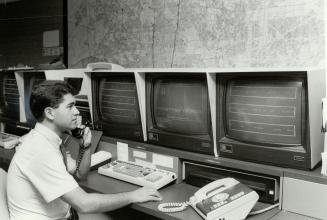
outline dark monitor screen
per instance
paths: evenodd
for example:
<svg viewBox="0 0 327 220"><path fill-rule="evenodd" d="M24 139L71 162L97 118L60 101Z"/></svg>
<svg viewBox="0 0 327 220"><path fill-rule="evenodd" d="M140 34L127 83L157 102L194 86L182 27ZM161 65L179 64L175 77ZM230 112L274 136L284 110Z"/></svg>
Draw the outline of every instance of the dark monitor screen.
<svg viewBox="0 0 327 220"><path fill-rule="evenodd" d="M140 116L138 104L137 99L137 95L135 82L132 79L124 77L116 77L109 79L103 79L100 81L99 96L100 111L101 119L110 123L136 124L138 124L140 120Z"/></svg>
<svg viewBox="0 0 327 220"><path fill-rule="evenodd" d="M244 78L240 78L232 79L227 82L225 109L225 128L227 137L240 141L255 143L263 143L283 146L288 145L300 145L303 140L303 125L305 110L303 103L305 98L303 79L275 79L251 78Z"/></svg>
<svg viewBox="0 0 327 220"><path fill-rule="evenodd" d="M103 130L103 134L109 136L137 140L143 140L143 136L142 129L139 106L137 91L134 73L106 73L108 74L102 73L97 74L95 72L92 76L92 93L93 101L94 125L96 129Z"/></svg>
<svg viewBox="0 0 327 220"><path fill-rule="evenodd" d="M78 94L80 92L83 80L83 78L66 77L65 77L64 76L64 81L65 81L69 84L76 90L76 94Z"/></svg>
<svg viewBox="0 0 327 220"><path fill-rule="evenodd" d="M19 121L20 115L19 94L17 83L14 71L4 71L0 72L0 115L3 120L8 119L13 119L11 120Z"/></svg>
<svg viewBox="0 0 327 220"><path fill-rule="evenodd" d="M195 135L208 134L208 99L206 82L204 81L193 79L186 79L160 78L154 81L153 90L153 114L154 128L165 131L170 132L188 135Z"/></svg>
<svg viewBox="0 0 327 220"><path fill-rule="evenodd" d="M35 123L37 122L34 116L31 111L30 106L30 99L33 88L33 87L37 85L46 79L45 74L45 73L41 71L39 72L24 72L24 93L25 101L24 106L25 104L25 109L26 119L29 126L34 127Z"/></svg>
<svg viewBox="0 0 327 220"><path fill-rule="evenodd" d="M74 89L73 93L74 93L76 101L75 105L79 112L81 117L82 117L82 124L84 124L87 122L92 122L91 117L89 105L87 95L83 94L78 94L80 93L83 81L83 78L81 77L64 77L64 81L65 81L73 87Z"/></svg>

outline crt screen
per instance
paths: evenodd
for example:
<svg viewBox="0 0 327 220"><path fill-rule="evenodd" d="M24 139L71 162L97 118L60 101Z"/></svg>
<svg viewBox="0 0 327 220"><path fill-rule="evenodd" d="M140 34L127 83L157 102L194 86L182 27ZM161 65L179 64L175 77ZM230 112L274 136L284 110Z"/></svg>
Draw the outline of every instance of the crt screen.
<svg viewBox="0 0 327 220"><path fill-rule="evenodd" d="M0 108L0 114L1 114L6 117L19 120L19 95L18 88L16 80L15 75L14 73L8 73L10 74L5 74L1 76L0 83L0 87L1 91L0 95L3 97L0 97L2 100Z"/></svg>
<svg viewBox="0 0 327 220"><path fill-rule="evenodd" d="M226 97L226 130L229 137L242 141L246 141L260 143L297 145L301 143L302 116L305 115L302 108L302 95L303 82L300 80L269 80L242 79L238 80L230 80L227 86Z"/></svg>
<svg viewBox="0 0 327 220"><path fill-rule="evenodd" d="M136 125L140 123L140 116L138 103L136 86L134 76L130 77L129 76L125 77L119 76L121 77L113 77L102 79L100 81L99 90L100 120L110 123L114 123Z"/></svg>
<svg viewBox="0 0 327 220"><path fill-rule="evenodd" d="M36 120L32 113L30 109L30 99L33 88L35 86L39 84L45 80L45 76L44 73L37 73L35 74L29 73L33 76L29 77L26 77L26 80L24 81L25 85L24 84L25 91L24 93L25 97L25 101L26 115L28 123L29 123L34 126L34 125L36 122Z"/></svg>
<svg viewBox="0 0 327 220"><path fill-rule="evenodd" d="M69 84L76 90L76 94L78 94L80 92L83 80L83 78L78 78L68 77L64 77L64 81L65 81Z"/></svg>
<svg viewBox="0 0 327 220"><path fill-rule="evenodd" d="M206 81L202 80L187 80L159 79L154 81L153 96L153 119L155 128L171 132L175 132L188 135L191 134L208 134L208 96L207 92Z"/></svg>

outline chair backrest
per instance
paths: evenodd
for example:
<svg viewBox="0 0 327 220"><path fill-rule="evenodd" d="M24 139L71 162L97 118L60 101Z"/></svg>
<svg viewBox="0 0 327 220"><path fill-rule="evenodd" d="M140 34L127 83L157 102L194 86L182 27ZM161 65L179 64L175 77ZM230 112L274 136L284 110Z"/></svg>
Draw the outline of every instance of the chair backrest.
<svg viewBox="0 0 327 220"><path fill-rule="evenodd" d="M9 213L8 209L7 202L6 188L7 174L4 170L0 168L0 219L3 220L9 220Z"/></svg>

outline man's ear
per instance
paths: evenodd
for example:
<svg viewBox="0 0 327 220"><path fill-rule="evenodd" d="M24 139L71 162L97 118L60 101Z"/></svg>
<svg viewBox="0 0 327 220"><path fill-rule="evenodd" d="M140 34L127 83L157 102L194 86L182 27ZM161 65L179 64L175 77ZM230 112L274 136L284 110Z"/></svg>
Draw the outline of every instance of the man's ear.
<svg viewBox="0 0 327 220"><path fill-rule="evenodd" d="M45 117L52 121L53 119L54 121L54 113L53 108L49 107L45 108L44 111Z"/></svg>

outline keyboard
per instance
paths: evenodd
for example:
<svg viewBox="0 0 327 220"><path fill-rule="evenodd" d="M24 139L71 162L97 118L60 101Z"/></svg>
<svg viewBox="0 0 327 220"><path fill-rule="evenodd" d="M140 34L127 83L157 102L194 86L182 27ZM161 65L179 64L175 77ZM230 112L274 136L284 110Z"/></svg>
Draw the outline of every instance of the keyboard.
<svg viewBox="0 0 327 220"><path fill-rule="evenodd" d="M14 148L18 144L20 136L18 136L2 132L0 132L0 146L4 147L6 149L10 149Z"/></svg>
<svg viewBox="0 0 327 220"><path fill-rule="evenodd" d="M108 176L114 178L134 184L142 186L153 187L151 188L159 189L168 184L176 179L176 174L172 172L160 169L148 167L141 165L139 165L133 162L127 162L123 161L115 160L98 168L98 173L102 175Z"/></svg>

